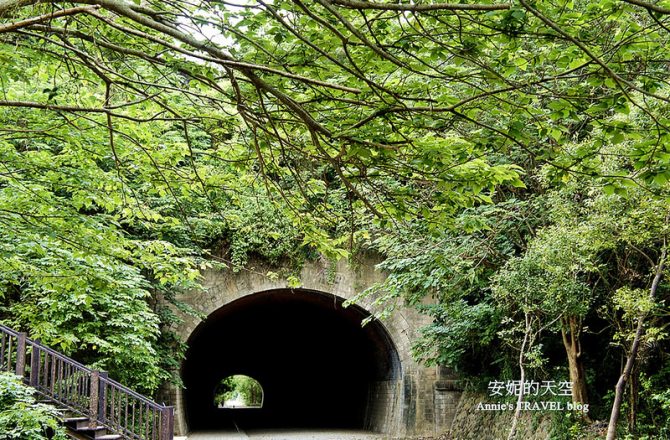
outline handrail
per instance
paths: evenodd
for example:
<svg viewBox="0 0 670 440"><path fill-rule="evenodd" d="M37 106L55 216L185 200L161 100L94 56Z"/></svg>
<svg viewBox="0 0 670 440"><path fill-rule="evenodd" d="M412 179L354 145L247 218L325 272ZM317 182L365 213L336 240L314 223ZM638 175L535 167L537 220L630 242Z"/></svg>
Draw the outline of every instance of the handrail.
<svg viewBox="0 0 670 440"><path fill-rule="evenodd" d="M44 345L37 341L26 338L26 341L29 345L38 347L40 350L45 352L64 361L65 361L81 370L89 372L93 372L93 370L86 366L51 348Z"/></svg>
<svg viewBox="0 0 670 440"><path fill-rule="evenodd" d="M19 332L15 331L12 329L1 324L0 325L0 329L6 333L11 335L14 336L18 336L19 334Z"/></svg>
<svg viewBox="0 0 670 440"><path fill-rule="evenodd" d="M39 342L26 337L26 342L32 345L38 346L41 350L46 351L65 360L83 370L92 371L91 369L73 359L70 358L54 350L49 347L43 345ZM16 331L0 323L0 331L17 337L21 335L22 333Z"/></svg>
<svg viewBox="0 0 670 440"><path fill-rule="evenodd" d="M159 404L140 394L126 387L120 383L110 378L106 377L101 379L106 383L112 386L124 389L126 393L143 402L144 403L157 408L162 408L164 405Z"/></svg>
<svg viewBox="0 0 670 440"><path fill-rule="evenodd" d="M103 426L117 433L126 439L139 440L172 440L174 419L173 407L161 405L107 377L107 373L93 370L78 362L34 340L27 338L26 334L19 332L0 324L0 371L11 371L23 377L24 381L44 396L80 415L89 418L89 427Z"/></svg>

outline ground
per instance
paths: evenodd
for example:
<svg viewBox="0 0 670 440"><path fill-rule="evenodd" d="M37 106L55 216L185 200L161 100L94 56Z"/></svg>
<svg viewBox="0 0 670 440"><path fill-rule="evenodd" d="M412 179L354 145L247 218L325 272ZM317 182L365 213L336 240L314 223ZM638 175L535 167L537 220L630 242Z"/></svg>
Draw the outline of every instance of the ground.
<svg viewBox="0 0 670 440"><path fill-rule="evenodd" d="M283 431L251 431L238 433L230 432L202 432L194 433L186 437L175 437L175 440L374 440L402 440L400 439L390 439L382 435L372 434L368 432L354 431L330 431L326 430L314 431L281 430ZM410 440L448 440L447 435L436 437L427 437L413 438Z"/></svg>

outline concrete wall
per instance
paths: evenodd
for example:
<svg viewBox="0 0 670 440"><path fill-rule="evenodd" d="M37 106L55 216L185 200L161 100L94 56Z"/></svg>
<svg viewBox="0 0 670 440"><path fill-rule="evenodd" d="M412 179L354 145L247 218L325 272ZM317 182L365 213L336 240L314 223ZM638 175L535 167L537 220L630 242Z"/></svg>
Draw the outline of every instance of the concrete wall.
<svg viewBox="0 0 670 440"><path fill-rule="evenodd" d="M443 371L418 365L411 357L411 343L417 336L418 329L428 323L428 318L410 308L400 307L390 318L383 323L399 355L401 366L401 376L399 380L381 382L371 385L366 425L371 429L399 438L438 434L447 431L454 416L455 404L461 394L452 388L443 386L448 379ZM289 287L286 279L266 276L269 271L278 272L276 268L265 267L261 264L255 264L253 268L235 273L228 270L208 270L203 273L205 290L185 292L178 298L206 316L235 300L258 292ZM376 282L383 280L383 275L374 269L376 261L370 258L353 267L341 261L334 269L325 261L310 262L304 265L300 276L302 288L329 293L345 300L351 298ZM175 407L176 417L176 433L183 435L189 431L185 418L183 392L174 387L167 392L169 399ZM185 342L203 320L178 312L185 321L175 330ZM372 310L372 299L367 299L358 305L367 310Z"/></svg>

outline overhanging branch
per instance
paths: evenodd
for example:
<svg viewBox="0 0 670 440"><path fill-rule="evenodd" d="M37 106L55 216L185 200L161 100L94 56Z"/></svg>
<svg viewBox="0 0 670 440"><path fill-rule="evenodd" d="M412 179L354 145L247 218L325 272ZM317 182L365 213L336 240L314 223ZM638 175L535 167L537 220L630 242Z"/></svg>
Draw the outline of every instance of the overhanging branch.
<svg viewBox="0 0 670 440"><path fill-rule="evenodd" d="M670 9L661 7L661 6L646 1L638 0L622 0L626 3L634 5L640 6L650 11L656 12L661 14L670 15Z"/></svg>
<svg viewBox="0 0 670 440"><path fill-rule="evenodd" d="M399 4L381 3L353 0L332 0L332 3L349 9L366 10L390 10L395 11L418 12L446 10L455 11L461 10L468 11L482 11L507 10L511 8L511 4L452 4L448 3L426 4Z"/></svg>
<svg viewBox="0 0 670 440"><path fill-rule="evenodd" d="M95 113L108 114L112 116L137 122L145 122L161 120L178 121L183 121L185 118L171 118L161 117L160 113L148 118L142 118L132 117L124 114L113 112L109 109L105 108L85 107L52 104L27 101L0 101L0 107L31 108L54 111L58 111L76 113Z"/></svg>
<svg viewBox="0 0 670 440"><path fill-rule="evenodd" d="M98 4L93 6L77 7L56 11L52 13L42 15L16 22L0 25L0 33L8 32L12 31L55 18L89 12L99 8Z"/></svg>

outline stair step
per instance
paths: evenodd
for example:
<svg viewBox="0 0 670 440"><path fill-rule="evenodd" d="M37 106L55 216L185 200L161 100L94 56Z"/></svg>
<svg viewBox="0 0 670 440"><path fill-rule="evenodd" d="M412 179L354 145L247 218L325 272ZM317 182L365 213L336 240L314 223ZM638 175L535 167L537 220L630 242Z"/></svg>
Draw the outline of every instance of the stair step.
<svg viewBox="0 0 670 440"><path fill-rule="evenodd" d="M64 424L68 426L74 430L88 430L90 423L90 419L86 417L71 417L65 419Z"/></svg>
<svg viewBox="0 0 670 440"><path fill-rule="evenodd" d="M91 440L90 437L81 434L74 431L70 429L66 429L66 434L69 439L74 440Z"/></svg>
<svg viewBox="0 0 670 440"><path fill-rule="evenodd" d="M97 432L105 430L107 430L108 429L104 426L94 426L96 427L85 426L81 425L83 426L77 426L75 429L78 431L84 431Z"/></svg>
<svg viewBox="0 0 670 440"><path fill-rule="evenodd" d="M106 430L100 430L95 432L94 434L94 438L95 440L99 440L101 438L107 438L107 436L111 435L115 435L114 433L109 431L109 429L104 429Z"/></svg>
<svg viewBox="0 0 670 440"><path fill-rule="evenodd" d="M115 434L108 434L106 435L95 437L95 440L116 440L122 438L121 435Z"/></svg>

